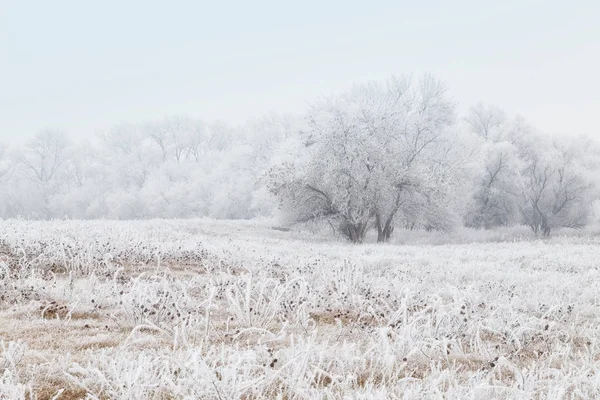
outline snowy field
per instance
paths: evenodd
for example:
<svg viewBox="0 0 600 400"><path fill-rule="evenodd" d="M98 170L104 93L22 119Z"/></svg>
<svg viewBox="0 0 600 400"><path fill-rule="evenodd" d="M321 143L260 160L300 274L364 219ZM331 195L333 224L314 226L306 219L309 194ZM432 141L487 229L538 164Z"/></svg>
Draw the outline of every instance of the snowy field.
<svg viewBox="0 0 600 400"><path fill-rule="evenodd" d="M483 236L489 243L471 243L478 235L453 236L398 233L398 243L386 245L352 245L326 235L275 230L267 222L163 221L135 222L46 222L0 221L0 399L355 399L521 399L590 399L600 397L600 235L557 236L541 242L526 233L519 241L494 231Z"/></svg>

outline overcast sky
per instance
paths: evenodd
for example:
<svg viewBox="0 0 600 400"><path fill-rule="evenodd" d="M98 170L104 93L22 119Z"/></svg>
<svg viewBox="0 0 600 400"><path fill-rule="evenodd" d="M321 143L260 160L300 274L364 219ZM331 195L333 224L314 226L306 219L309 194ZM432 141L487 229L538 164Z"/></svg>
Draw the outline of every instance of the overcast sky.
<svg viewBox="0 0 600 400"><path fill-rule="evenodd" d="M391 74L432 72L447 83L451 93L463 110L481 100L521 114L544 131L576 134L585 133L600 139L597 114L600 110L600 1L533 0L345 1L158 1L106 0L100 1L0 0L0 139L23 137L46 127L62 129L73 135L89 135L121 121L133 122L175 114L187 114L208 120L221 119L237 122L272 111L294 112L303 110L308 101L359 81L386 78Z"/></svg>

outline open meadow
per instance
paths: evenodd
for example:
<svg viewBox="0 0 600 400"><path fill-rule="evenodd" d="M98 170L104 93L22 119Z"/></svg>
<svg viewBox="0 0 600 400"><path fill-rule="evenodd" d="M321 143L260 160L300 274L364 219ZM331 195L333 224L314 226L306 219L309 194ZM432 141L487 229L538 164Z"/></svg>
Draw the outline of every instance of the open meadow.
<svg viewBox="0 0 600 400"><path fill-rule="evenodd" d="M542 241L528 235L520 239L496 234L486 243L422 233L421 240L400 231L398 243L354 245L324 234L276 230L265 222L229 222L206 220L157 220L133 222L89 221L38 222L7 220L0 223L0 399L420 399L425 398L466 399L591 399L600 397L600 236L591 235L558 235Z"/></svg>

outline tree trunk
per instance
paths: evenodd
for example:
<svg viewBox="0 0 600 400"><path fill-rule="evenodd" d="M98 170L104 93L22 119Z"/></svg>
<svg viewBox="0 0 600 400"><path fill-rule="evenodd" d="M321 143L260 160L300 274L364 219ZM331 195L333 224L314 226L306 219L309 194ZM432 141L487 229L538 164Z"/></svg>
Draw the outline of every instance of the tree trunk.
<svg viewBox="0 0 600 400"><path fill-rule="evenodd" d="M367 222L362 222L351 224L353 223L343 222L340 226L341 233L345 235L351 242L356 243L362 243L366 235L368 226Z"/></svg>
<svg viewBox="0 0 600 400"><path fill-rule="evenodd" d="M542 232L543 236L547 236L546 237L550 236L550 234L552 229L546 222L543 227Z"/></svg>
<svg viewBox="0 0 600 400"><path fill-rule="evenodd" d="M393 232L394 228L393 226L387 225L382 230L378 230L378 242L382 243L383 242L388 242Z"/></svg>
<svg viewBox="0 0 600 400"><path fill-rule="evenodd" d="M376 214L376 223L378 231L378 243L386 242L390 239L394 229L393 221L396 214L400 208L401 204L401 197L402 187L399 187L400 190L398 191L394 207L388 216L384 221L378 211Z"/></svg>
<svg viewBox="0 0 600 400"><path fill-rule="evenodd" d="M376 215L376 222L378 233L378 237L377 241L380 243L389 241L393 232L394 228L392 222L393 218L393 214L383 223L380 215Z"/></svg>

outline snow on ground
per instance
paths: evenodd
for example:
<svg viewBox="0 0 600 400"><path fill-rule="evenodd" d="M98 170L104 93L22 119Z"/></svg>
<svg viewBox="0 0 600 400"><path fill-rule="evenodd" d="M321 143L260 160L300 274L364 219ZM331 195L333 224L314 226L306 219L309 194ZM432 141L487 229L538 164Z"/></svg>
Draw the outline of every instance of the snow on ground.
<svg viewBox="0 0 600 400"><path fill-rule="evenodd" d="M428 244L351 245L326 235L272 229L268 222L177 221L165 220L130 222L93 221L34 222L0 220L0 399L50 398L187 399L307 399L472 398L477 399L552 398L584 399L600 397L600 286L599 237L594 235L559 236L541 242L524 233L520 241L498 232L484 236L472 233L456 236L399 234L398 243L438 243ZM468 243L473 237L487 237L492 243Z"/></svg>

